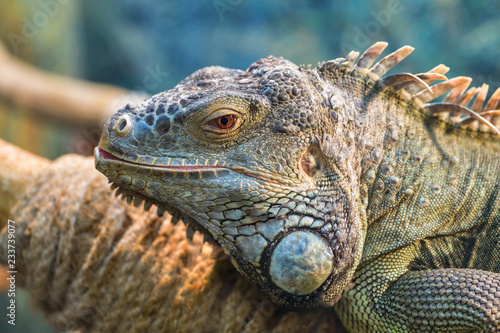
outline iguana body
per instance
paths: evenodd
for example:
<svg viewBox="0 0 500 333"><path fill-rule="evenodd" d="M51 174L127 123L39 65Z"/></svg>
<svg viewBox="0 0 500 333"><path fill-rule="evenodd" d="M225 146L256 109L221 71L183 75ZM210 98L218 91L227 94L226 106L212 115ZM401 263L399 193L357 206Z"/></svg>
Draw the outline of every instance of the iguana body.
<svg viewBox="0 0 500 333"><path fill-rule="evenodd" d="M212 236L222 247L238 270L276 303L294 309L334 306L345 326L352 332L495 332L500 330L500 139L494 126L500 119L496 110L500 95L499 88L484 106L487 87L466 89L471 80L460 76L429 88L426 83L443 78L447 68L441 65L427 73L418 75L400 74L384 77L384 73L412 51L411 47L404 47L370 67L387 43L377 43L359 58L357 53L312 67L299 67L281 58L269 57L255 62L246 71L209 67L195 72L172 89L134 106L129 105L118 111L105 126L100 146L96 150L96 165L129 201L139 204L144 200L146 210L154 203L161 214L166 209L195 228ZM423 104L448 91L445 103ZM471 118L459 119L460 113L467 113ZM465 108L476 94L471 109Z"/></svg>

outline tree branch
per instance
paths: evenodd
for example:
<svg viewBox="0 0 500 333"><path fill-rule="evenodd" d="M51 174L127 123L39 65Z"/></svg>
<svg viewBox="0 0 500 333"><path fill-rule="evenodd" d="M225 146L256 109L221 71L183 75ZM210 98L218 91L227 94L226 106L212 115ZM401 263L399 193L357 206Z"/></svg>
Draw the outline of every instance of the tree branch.
<svg viewBox="0 0 500 333"><path fill-rule="evenodd" d="M126 104L128 99L132 99L128 90L105 84L92 83L48 73L23 62L9 55L0 42L0 98L27 110L83 127L100 127L101 122L109 117L116 107L116 101L122 99L122 104Z"/></svg>
<svg viewBox="0 0 500 333"><path fill-rule="evenodd" d="M4 225L8 217L10 211L18 201L24 192L27 186L31 184L42 171L50 165L49 160L35 155L23 150L0 139L0 225Z"/></svg>

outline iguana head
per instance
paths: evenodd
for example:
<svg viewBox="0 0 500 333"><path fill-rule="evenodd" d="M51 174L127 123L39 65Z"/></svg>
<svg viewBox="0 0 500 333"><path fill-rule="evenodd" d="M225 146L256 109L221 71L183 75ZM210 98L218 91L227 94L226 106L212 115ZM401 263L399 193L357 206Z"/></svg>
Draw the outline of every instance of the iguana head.
<svg viewBox="0 0 500 333"><path fill-rule="evenodd" d="M203 68L189 76L172 89L154 96L138 105L128 105L118 111L105 126L101 141L96 150L96 165L128 198L135 197L138 204L143 200L167 210L212 236L222 247L238 270L258 286L277 303L296 308L304 308L331 305L338 297L352 273L354 254L359 242L359 233L351 190L337 167L323 152L325 129L335 126L336 118L313 71L299 67L283 58L268 57L255 62L245 71L214 67Z"/></svg>

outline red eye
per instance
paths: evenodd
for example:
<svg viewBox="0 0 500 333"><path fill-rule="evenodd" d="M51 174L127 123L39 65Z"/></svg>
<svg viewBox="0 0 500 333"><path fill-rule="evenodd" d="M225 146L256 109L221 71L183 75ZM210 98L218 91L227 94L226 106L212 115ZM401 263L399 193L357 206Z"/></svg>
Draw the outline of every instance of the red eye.
<svg viewBox="0 0 500 333"><path fill-rule="evenodd" d="M228 114L230 115L224 115L213 120L213 125L221 129L228 129L234 126L236 119L234 115Z"/></svg>

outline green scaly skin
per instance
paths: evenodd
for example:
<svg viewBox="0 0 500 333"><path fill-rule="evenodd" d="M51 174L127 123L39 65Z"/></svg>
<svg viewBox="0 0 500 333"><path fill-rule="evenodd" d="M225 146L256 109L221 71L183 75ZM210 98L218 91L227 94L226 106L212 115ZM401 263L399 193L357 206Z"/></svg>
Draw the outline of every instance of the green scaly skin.
<svg viewBox="0 0 500 333"><path fill-rule="evenodd" d="M494 133L458 126L430 115L420 99L409 99L407 91L397 92L378 81L382 72L367 73L369 69L347 57L316 66L299 67L283 58L268 57L255 62L246 71L209 67L195 72L172 89L161 93L139 104L122 108L106 124L96 155L96 166L130 202L156 205L160 214L166 210L219 243L236 268L275 303L296 310L334 306L345 326L352 332L500 332L500 140Z"/></svg>

